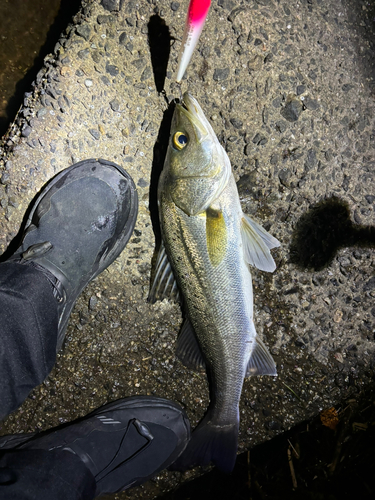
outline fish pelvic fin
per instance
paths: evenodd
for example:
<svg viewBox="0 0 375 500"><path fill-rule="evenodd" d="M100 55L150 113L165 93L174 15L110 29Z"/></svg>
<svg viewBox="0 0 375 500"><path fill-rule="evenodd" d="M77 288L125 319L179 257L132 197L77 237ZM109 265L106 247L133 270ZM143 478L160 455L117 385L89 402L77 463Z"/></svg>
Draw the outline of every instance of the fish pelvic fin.
<svg viewBox="0 0 375 500"><path fill-rule="evenodd" d="M249 361L247 366L246 377L256 375L266 375L277 376L276 364L264 343L263 343L261 339L257 336L255 340L255 346L250 357Z"/></svg>
<svg viewBox="0 0 375 500"><path fill-rule="evenodd" d="M241 227L241 233L244 251L244 258L247 263L263 271L272 272L277 268L269 249L275 248L280 246L280 242L270 234L261 226L245 214L242 214Z"/></svg>
<svg viewBox="0 0 375 500"><path fill-rule="evenodd" d="M176 355L185 366L189 368L198 371L206 368L206 364L201 350L193 327L191 323L187 317L182 326L181 331L179 335L177 340L177 344Z"/></svg>
<svg viewBox="0 0 375 500"><path fill-rule="evenodd" d="M179 302L180 298L179 290L169 261L165 249L163 242L161 244L156 261L155 272L147 302L154 303L158 300L162 300L165 298Z"/></svg>
<svg viewBox="0 0 375 500"><path fill-rule="evenodd" d="M231 425L214 425L210 419L210 411L194 431L191 439L187 447L182 454L170 468L171 470L184 471L198 465L205 466L212 462L220 470L225 473L229 473L233 470L236 460L238 444L238 422Z"/></svg>

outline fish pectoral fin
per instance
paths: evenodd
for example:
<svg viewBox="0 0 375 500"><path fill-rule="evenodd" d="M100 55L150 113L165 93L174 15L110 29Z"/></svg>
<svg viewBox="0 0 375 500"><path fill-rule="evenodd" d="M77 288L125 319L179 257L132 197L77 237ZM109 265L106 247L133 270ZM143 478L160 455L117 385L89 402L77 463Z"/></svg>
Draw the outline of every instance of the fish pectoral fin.
<svg viewBox="0 0 375 500"><path fill-rule="evenodd" d="M163 242L162 241L158 254L155 269L155 273L148 299L148 302L154 303L158 300L162 300L165 298L178 302L180 297L179 294L179 290L173 274L172 268L168 259Z"/></svg>
<svg viewBox="0 0 375 500"><path fill-rule="evenodd" d="M220 264L225 256L227 247L227 234L226 223L222 211L213 209L209 207L206 211L206 237L207 249L211 264L215 267Z"/></svg>
<svg viewBox="0 0 375 500"><path fill-rule="evenodd" d="M269 249L275 248L280 246L279 241L271 235L261 226L246 215L242 213L241 228L241 233L244 251L244 258L247 263L263 271L272 272L277 268Z"/></svg>
<svg viewBox="0 0 375 500"><path fill-rule="evenodd" d="M183 324L179 335L177 340L177 344L176 355L185 366L189 368L197 371L205 368L206 364L201 350L193 327L188 319L185 319Z"/></svg>
<svg viewBox="0 0 375 500"><path fill-rule="evenodd" d="M247 368L246 376L261 375L269 375L276 376L277 374L276 365L272 357L264 343L257 337L255 341L255 347L251 355L248 363Z"/></svg>

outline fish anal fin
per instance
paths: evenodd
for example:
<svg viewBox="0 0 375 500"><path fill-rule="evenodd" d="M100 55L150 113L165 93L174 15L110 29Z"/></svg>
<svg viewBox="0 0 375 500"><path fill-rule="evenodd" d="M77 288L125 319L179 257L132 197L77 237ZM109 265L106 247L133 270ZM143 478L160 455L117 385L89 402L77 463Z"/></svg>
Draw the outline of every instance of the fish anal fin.
<svg viewBox="0 0 375 500"><path fill-rule="evenodd" d="M269 249L275 248L280 246L279 241L271 235L261 226L246 215L242 213L241 228L241 233L244 251L244 258L247 263L263 271L272 272L277 268Z"/></svg>
<svg viewBox="0 0 375 500"><path fill-rule="evenodd" d="M179 290L173 274L172 268L168 259L163 242L162 241L158 254L156 262L154 278L151 287L148 299L148 302L154 303L158 300L162 300L165 298L176 301L179 301Z"/></svg>
<svg viewBox="0 0 375 500"><path fill-rule="evenodd" d="M263 375L267 375L276 376L277 374L276 365L270 353L265 345L259 337L256 337L255 346L253 350L248 363L247 368L246 376Z"/></svg>
<svg viewBox="0 0 375 500"><path fill-rule="evenodd" d="M211 264L216 267L221 263L225 255L227 246L227 230L225 220L222 211L213 209L209 207L206 211L206 235L207 249Z"/></svg>
<svg viewBox="0 0 375 500"><path fill-rule="evenodd" d="M185 366L189 368L198 371L206 368L206 364L196 336L194 329L189 320L190 319L185 319L183 324L179 335L177 340L177 344L176 355Z"/></svg>

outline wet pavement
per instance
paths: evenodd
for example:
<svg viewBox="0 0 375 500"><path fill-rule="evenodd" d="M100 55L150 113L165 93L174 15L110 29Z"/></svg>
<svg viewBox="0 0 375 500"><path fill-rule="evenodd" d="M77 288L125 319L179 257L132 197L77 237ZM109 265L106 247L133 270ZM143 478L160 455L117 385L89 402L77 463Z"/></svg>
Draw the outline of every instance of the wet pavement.
<svg viewBox="0 0 375 500"><path fill-rule="evenodd" d="M375 152L373 31L375 14L374 2L342 1L223 1L213 2L202 36L181 88L190 91L198 100L230 157L244 209L283 243L274 253L277 269L272 276L253 269L256 329L272 352L278 366L278 376L246 379L241 399L239 452L274 436L363 389L373 380L375 364L374 250ZM175 358L174 349L182 318L179 306L165 301L152 305L147 302L153 259L159 236L156 202L156 186L167 144L172 100L180 94L174 79L187 2L149 1L103 2L119 8L110 12L97 1L82 1L82 9L55 46L55 53L48 56L16 119L4 137L1 151L0 196L1 250L5 250L18 231L27 206L46 181L66 167L85 158L99 157L118 162L133 176L139 193L139 215L134 234L123 254L82 293L72 314L65 345L50 376L1 426L1 434L45 429L81 416L108 401L136 394L153 394L176 400L186 409L193 425L199 421L208 405L206 374L189 371ZM201 473L199 469L185 474L166 472L146 485L111 498L152 498Z"/></svg>

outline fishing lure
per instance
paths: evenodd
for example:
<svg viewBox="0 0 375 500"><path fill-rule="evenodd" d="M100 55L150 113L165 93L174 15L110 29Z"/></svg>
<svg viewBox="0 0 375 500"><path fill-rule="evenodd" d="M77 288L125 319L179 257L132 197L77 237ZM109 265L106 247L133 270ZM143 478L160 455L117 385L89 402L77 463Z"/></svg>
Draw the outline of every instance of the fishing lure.
<svg viewBox="0 0 375 500"><path fill-rule="evenodd" d="M179 56L179 63L177 73L176 82L180 83L183 77L201 33L211 4L211 0L190 0L190 4L189 4L182 43Z"/></svg>

